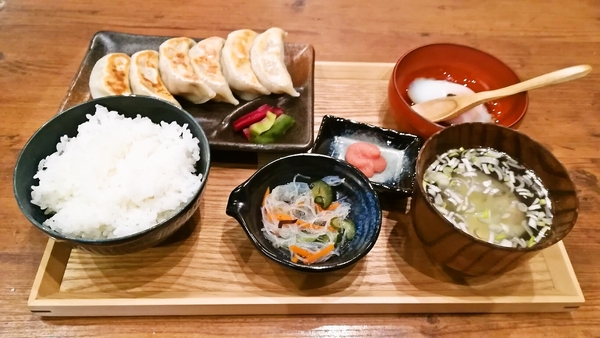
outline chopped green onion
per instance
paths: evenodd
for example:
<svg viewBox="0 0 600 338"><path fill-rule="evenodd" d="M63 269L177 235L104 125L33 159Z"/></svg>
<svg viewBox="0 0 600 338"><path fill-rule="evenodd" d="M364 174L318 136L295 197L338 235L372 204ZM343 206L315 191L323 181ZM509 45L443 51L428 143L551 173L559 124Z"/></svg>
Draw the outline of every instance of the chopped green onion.
<svg viewBox="0 0 600 338"><path fill-rule="evenodd" d="M534 174L504 153L488 148L474 148L466 150L462 147L439 155L425 174L424 184L430 200L446 219L465 232L494 244L510 247L529 247L540 241L547 229L543 230L552 224L552 212L547 199L546 191ZM504 202L494 203L497 196L508 196L510 207L501 206ZM513 216L524 217L524 221L513 224ZM498 229L498 222L510 222ZM478 223L472 224L471 222L486 223L483 227ZM520 238L522 232L526 236Z"/></svg>

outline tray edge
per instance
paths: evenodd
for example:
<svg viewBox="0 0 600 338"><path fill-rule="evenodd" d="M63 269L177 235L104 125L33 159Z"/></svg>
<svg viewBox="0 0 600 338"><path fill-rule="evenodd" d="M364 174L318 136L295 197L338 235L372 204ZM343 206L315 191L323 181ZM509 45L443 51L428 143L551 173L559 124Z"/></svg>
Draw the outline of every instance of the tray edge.
<svg viewBox="0 0 600 338"><path fill-rule="evenodd" d="M373 304L364 304L364 302L323 304L316 311L313 304L283 304L277 303L269 304L253 303L240 306L239 304L220 305L202 304L184 304L182 309L174 309L173 305L166 305L162 302L152 303L153 299L146 300L147 304L131 305L131 299L127 299L128 306L109 305L100 307L88 304L73 303L69 304L69 300L45 298L58 292L66 267L71 249L50 239L47 245L35 278L27 305L33 313L43 316L110 316L135 315L139 316L152 315L207 315L282 314L329 314L374 313L443 313L447 312L465 313L554 312L564 312L576 309L585 302L583 294L566 250L562 241L542 252L544 258L556 290L564 294L538 296L539 302L520 303L515 310L515 302L508 301L492 303L465 302L443 303L447 311L432 308L441 304L420 301L403 303L394 303L387 297L384 302ZM389 80L394 63L376 63L315 61L314 67L315 79ZM563 264L555 264L558 257ZM51 271L54 266L58 266L58 270ZM468 310L466 305L471 305L473 309ZM352 304L361 305L356 309ZM553 263L548 265L550 259ZM524 298L518 296L512 298Z"/></svg>

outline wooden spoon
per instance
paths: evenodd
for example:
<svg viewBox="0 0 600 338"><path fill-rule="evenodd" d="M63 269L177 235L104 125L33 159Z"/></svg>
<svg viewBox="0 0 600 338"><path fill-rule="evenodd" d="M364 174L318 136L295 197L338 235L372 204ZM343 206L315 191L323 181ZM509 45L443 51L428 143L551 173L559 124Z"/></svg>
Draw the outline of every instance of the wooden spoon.
<svg viewBox="0 0 600 338"><path fill-rule="evenodd" d="M429 120L435 122L442 121L454 118L474 107L486 102L496 99L516 94L522 92L542 87L572 80L582 77L588 74L593 68L589 65L577 65L548 73L519 83L495 90L485 91L467 95L451 96L424 102L411 106L411 109L418 113Z"/></svg>

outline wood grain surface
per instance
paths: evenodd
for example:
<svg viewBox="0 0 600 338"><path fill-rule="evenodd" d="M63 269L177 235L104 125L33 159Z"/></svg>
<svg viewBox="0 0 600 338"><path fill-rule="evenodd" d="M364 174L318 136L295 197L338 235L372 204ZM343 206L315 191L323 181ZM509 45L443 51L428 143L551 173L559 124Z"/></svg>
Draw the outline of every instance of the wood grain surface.
<svg viewBox="0 0 600 338"><path fill-rule="evenodd" d="M185 229L159 247L124 256L93 256L74 249L70 255L64 253L63 245L50 243L43 259L30 298L29 307L44 316L120 316L137 311L140 315L215 314L385 313L418 312L454 313L459 312L543 312L572 311L581 303L581 294L561 245L556 245L515 270L501 276L468 278L452 276L427 257L413 231L406 200L382 195L383 217L382 231L373 250L354 267L322 275L306 274L288 270L267 259L255 249L237 222L224 213L229 193L256 170L256 166L237 168L214 161L200 207ZM388 82L376 73L386 67L390 73L394 63L376 63L316 62L315 80L316 132L325 112L388 128L394 128L394 122L380 119L389 111L385 93ZM238 306L226 307L222 304L233 304ZM88 92L87 87L76 92Z"/></svg>
<svg viewBox="0 0 600 338"><path fill-rule="evenodd" d="M98 336L124 337L165 335L190 336L357 337L361 336L422 337L491 336L600 337L600 244L600 233L597 229L600 197L600 153L597 146L600 135L600 123L597 116L600 99L600 4L595 0L517 1L382 1L324 1L306 0L284 1L170 1L112 0L92 2L80 1L5 0L0 2L0 220L0 337L75 337ZM12 195L12 170L18 153L32 133L55 113L64 96L92 36L99 29L144 34L198 36L221 35L238 28L262 29L279 25L289 31L289 42L309 42L315 47L317 60L337 61L392 62L412 48L432 42L455 42L481 48L506 62L524 79L574 64L587 63L596 68L590 75L574 82L531 92L529 110L521 129L547 146L567 167L578 189L581 204L579 222L565 243L587 303L575 312L558 314L464 315L431 315L218 317L43 319L29 314L26 302L47 238L32 227L20 213ZM343 94L327 100L340 100L335 111L324 111L317 105L316 112L361 116L362 112L343 102ZM385 113L377 121L390 119Z"/></svg>

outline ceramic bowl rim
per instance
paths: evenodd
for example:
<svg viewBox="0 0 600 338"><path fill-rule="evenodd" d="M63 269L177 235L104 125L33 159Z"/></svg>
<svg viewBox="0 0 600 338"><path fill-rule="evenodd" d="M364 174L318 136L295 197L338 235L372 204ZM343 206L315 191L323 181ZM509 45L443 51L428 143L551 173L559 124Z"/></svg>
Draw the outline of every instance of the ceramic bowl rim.
<svg viewBox="0 0 600 338"><path fill-rule="evenodd" d="M94 246L103 246L120 244L140 238L167 224L177 217L191 204L199 197L205 186L210 172L211 164L211 157L207 139L204 131L196 120L188 112L165 100L143 95L129 95L125 96L110 96L93 99L73 106L54 115L40 126L30 137L19 153L13 169L13 194L22 213L34 226L50 237L56 240L77 243L77 245ZM176 210L172 216L165 220L139 232L125 236L107 239L87 239L70 237L49 228L31 217L23 211L23 202L18 198L16 179L16 173L19 168L23 154L30 145L34 138L40 133L53 121L63 114L68 114L82 106L99 104L108 98L113 99L117 97L130 98L140 98L164 103L179 111L182 115L186 116L197 125L200 131L199 145L201 150L205 144L208 150L204 156L207 162L207 168L206 173L202 173L203 177L199 188L190 199ZM199 159L196 163L201 162Z"/></svg>

